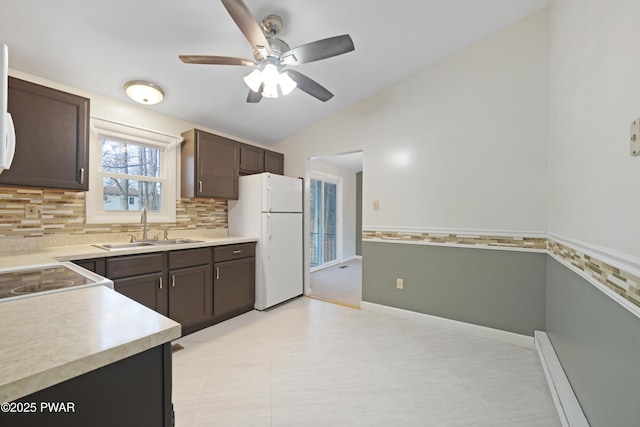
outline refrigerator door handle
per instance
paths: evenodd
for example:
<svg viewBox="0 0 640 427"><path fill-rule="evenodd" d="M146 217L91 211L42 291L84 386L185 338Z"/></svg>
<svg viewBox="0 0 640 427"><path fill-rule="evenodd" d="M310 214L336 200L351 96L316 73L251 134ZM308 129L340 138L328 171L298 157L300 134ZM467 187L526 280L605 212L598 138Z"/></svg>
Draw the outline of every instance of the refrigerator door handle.
<svg viewBox="0 0 640 427"><path fill-rule="evenodd" d="M272 208L272 190L270 186L268 186L267 189L267 212L271 212Z"/></svg>
<svg viewBox="0 0 640 427"><path fill-rule="evenodd" d="M271 214L267 213L267 233L266 250L267 258L270 258L270 248L272 237L272 221Z"/></svg>

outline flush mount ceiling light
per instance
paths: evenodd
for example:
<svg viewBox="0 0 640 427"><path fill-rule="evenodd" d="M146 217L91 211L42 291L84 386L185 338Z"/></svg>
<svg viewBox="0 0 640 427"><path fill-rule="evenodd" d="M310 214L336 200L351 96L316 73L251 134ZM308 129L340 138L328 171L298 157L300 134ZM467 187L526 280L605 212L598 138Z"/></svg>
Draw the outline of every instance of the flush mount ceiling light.
<svg viewBox="0 0 640 427"><path fill-rule="evenodd" d="M163 89L159 86L150 82L142 80L135 80L127 82L124 86L124 89L128 97L139 103L147 105L152 105L160 103L163 99L164 95Z"/></svg>

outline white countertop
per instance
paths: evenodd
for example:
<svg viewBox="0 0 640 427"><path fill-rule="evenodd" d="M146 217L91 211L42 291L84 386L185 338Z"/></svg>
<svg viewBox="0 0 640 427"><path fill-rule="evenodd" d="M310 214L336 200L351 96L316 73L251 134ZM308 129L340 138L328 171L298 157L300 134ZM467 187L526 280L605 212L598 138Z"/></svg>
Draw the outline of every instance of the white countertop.
<svg viewBox="0 0 640 427"><path fill-rule="evenodd" d="M11 401L165 343L181 336L181 328L179 324L104 286L91 287L8 302L0 304L0 323L2 327L2 344L0 348L0 402Z"/></svg>
<svg viewBox="0 0 640 427"><path fill-rule="evenodd" d="M2 328L2 338L0 348L0 403L14 400L178 338L182 335L180 324L104 286L96 286L0 303L0 324ZM0 268L18 267L55 262L87 259L254 242L257 238L231 237L189 237L202 242L173 245L163 245L113 250L106 250L87 244L44 248L32 251L0 253Z"/></svg>
<svg viewBox="0 0 640 427"><path fill-rule="evenodd" d="M108 250L102 249L88 244L42 248L34 251L16 252L8 252L0 253L0 268L9 267L18 267L60 261L72 261L86 259L109 257L124 255L167 251L203 247L226 245L240 243L256 242L258 238L237 237L232 236L228 237L189 237L202 242L194 243L189 243L174 245L168 245L148 246L124 249Z"/></svg>

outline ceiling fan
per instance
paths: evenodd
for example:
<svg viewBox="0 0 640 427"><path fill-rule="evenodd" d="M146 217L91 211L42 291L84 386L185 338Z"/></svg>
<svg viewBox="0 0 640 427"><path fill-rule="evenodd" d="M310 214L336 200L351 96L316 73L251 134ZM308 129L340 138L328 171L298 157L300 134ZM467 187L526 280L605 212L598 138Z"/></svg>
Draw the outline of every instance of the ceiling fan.
<svg viewBox="0 0 640 427"><path fill-rule="evenodd" d="M258 103L263 97L278 98L278 88L284 96L297 87L308 94L324 102L332 98L333 94L317 82L298 71L284 68L340 55L354 50L353 41L349 35L341 35L311 42L291 49L286 42L276 37L283 28L283 20L278 15L269 15L262 20L260 26L243 0L221 0L224 6L253 48L254 60L234 57L199 55L180 55L179 57L184 63L195 64L233 65L256 67L256 69L244 78L250 89L247 99L248 103Z"/></svg>

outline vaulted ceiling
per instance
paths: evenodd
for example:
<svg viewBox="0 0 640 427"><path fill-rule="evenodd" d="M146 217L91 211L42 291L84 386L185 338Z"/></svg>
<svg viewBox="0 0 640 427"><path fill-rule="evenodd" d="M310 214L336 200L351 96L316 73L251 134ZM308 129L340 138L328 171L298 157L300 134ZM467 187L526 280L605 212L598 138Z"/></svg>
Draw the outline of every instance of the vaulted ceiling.
<svg viewBox="0 0 640 427"><path fill-rule="evenodd" d="M10 68L130 103L123 91L123 83L135 79L149 80L164 87L166 98L161 104L145 107L257 143L272 145L416 72L425 67L548 5L549 0L335 0L313 1L287 0L244 0L259 22L267 14L277 14L284 19L284 29L279 36L292 47L336 35L350 34L356 47L354 52L316 62L301 65L295 68L318 82L336 95L325 104L297 89L289 95L252 104L246 102L248 90L242 78L253 69L249 67L183 64L177 57L181 54L217 55L252 58L250 46L219 0L184 0L178 1L132 0L0 0L0 41L10 47Z"/></svg>

